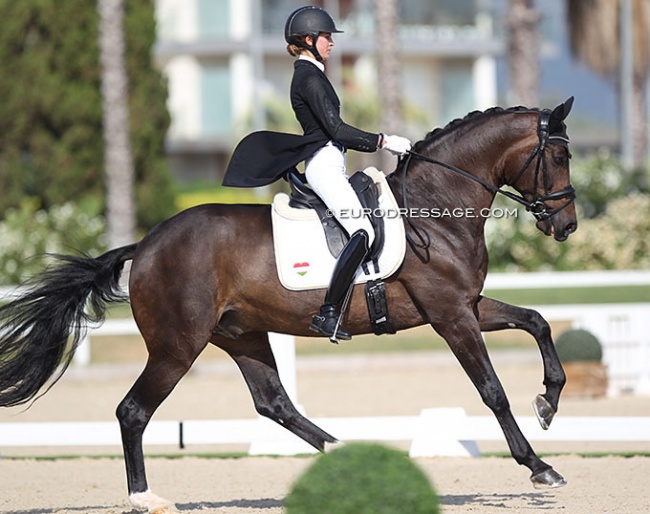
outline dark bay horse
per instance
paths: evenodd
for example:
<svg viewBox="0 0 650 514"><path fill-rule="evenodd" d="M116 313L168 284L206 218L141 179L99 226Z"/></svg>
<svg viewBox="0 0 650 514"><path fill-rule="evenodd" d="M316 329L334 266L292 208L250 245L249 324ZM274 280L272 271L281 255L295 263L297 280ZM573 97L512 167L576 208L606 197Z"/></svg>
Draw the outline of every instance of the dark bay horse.
<svg viewBox="0 0 650 514"><path fill-rule="evenodd" d="M130 501L137 507L161 513L173 507L148 490L141 437L150 418L208 344L219 346L234 359L249 386L256 409L320 450L336 439L310 422L295 409L280 382L267 334L271 331L310 337L309 321L322 302L323 290L292 292L284 289L277 278L269 206L212 204L188 209L156 227L138 243L112 250L97 258L60 256L61 262L37 276L29 292L0 308L0 406L28 403L63 374L88 321L102 321L107 303L124 300L118 282L124 263L132 259L129 286L131 308L150 355L143 371L116 411L122 435ZM490 361L480 332L519 328L533 335L543 358L545 391L534 400L535 413L546 429L556 412L565 376L554 347L549 326L539 313L481 296L489 259L484 238L485 217L465 215L415 219L406 227L410 243L402 266L385 284L392 323L397 330L428 324L445 340L501 426L515 461L531 470L531 480L536 487L558 487L566 483L560 474L537 456L518 427L504 391ZM387 179L400 205L408 209L469 210L478 213L490 207L499 188L507 184L513 189L501 191L533 211L538 229L562 242L577 228L573 189L570 184L568 139L564 122L573 103L571 98L551 111L519 108L497 109L473 113L432 133L415 145L414 150ZM354 334L371 332L363 290L357 286L352 296L345 326Z"/></svg>

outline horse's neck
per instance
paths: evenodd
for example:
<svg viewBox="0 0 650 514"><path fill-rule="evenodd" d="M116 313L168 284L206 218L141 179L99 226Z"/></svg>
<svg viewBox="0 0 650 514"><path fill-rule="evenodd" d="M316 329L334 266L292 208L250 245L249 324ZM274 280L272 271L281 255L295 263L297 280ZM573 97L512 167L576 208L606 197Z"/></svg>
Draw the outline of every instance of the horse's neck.
<svg viewBox="0 0 650 514"><path fill-rule="evenodd" d="M408 170L400 167L388 177L390 186L399 202L403 207L432 208L482 208L489 207L493 199L493 194L477 181L462 175L458 172L429 162L414 155L408 164ZM481 180L492 184L493 180L490 176L491 164L479 159L461 159L462 151L457 153L448 149L433 148L422 155L433 158L467 172ZM403 197L406 190L406 199Z"/></svg>
<svg viewBox="0 0 650 514"><path fill-rule="evenodd" d="M473 176L476 180L463 176L458 172L431 163L414 156L411 160L406 180L409 193L407 202L420 204L434 201L442 206L469 206L479 208L490 207L495 194L480 183L487 183L499 188L508 180L503 176L504 164L508 154L523 138L522 134L530 132L529 122L519 113L512 112L500 115L498 119L499 123L487 123L485 119L472 122L462 125L433 141L420 151L423 155L440 161L464 171ZM400 167L390 176L392 190L399 190L398 197L403 202L404 170Z"/></svg>

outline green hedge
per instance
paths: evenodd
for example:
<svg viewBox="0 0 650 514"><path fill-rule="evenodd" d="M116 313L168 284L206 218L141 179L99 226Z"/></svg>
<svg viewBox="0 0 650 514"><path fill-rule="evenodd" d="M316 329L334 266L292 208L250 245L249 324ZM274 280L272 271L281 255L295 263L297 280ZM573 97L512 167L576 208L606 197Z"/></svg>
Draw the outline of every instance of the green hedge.
<svg viewBox="0 0 650 514"><path fill-rule="evenodd" d="M439 500L432 486L425 475L410 459L405 453L379 445L354 443L347 445L321 457L298 479L286 500L286 514L436 514L440 513Z"/></svg>
<svg viewBox="0 0 650 514"><path fill-rule="evenodd" d="M600 341L591 333L582 329L567 330L559 336L556 341L556 349L561 362L591 361L600 362L602 359L602 347Z"/></svg>

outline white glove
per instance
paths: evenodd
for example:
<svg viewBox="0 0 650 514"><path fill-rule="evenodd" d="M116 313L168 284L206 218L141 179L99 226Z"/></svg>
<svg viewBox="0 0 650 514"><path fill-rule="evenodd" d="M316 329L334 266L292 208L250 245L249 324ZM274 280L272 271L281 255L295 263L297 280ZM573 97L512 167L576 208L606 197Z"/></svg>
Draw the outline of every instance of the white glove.
<svg viewBox="0 0 650 514"><path fill-rule="evenodd" d="M400 136L392 135L384 135L384 143L382 147L393 154L400 156L405 154L411 149L412 145L410 140L406 138Z"/></svg>

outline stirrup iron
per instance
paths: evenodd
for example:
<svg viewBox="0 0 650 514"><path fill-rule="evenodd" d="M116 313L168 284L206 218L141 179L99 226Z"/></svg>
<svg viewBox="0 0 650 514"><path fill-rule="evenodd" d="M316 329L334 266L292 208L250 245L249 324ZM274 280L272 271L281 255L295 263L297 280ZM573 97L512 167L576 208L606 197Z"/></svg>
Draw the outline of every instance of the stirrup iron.
<svg viewBox="0 0 650 514"><path fill-rule="evenodd" d="M335 327L334 332L329 338L330 342L334 344L340 344L336 336L338 334L339 328L341 325L344 314L348 310L349 304L353 290L355 285L353 280L348 289L340 310Z"/></svg>

